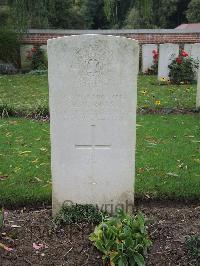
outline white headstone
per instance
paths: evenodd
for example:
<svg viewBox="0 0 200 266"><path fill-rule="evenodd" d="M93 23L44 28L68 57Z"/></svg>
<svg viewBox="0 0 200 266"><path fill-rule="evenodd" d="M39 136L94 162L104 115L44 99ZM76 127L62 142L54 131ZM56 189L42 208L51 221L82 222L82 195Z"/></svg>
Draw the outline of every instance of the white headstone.
<svg viewBox="0 0 200 266"><path fill-rule="evenodd" d="M163 78L163 77L167 78L169 74L169 70L168 66L171 62L173 58L178 56L179 54L179 45L177 44L165 43L167 44L161 44L159 48L159 55L158 72L158 79Z"/></svg>
<svg viewBox="0 0 200 266"><path fill-rule="evenodd" d="M34 46L29 44L27 45L23 45L23 43L20 47L20 51L21 63L21 69L26 70L26 69L29 70L31 69L31 60L28 60L27 58L28 54L31 50L33 47Z"/></svg>
<svg viewBox="0 0 200 266"><path fill-rule="evenodd" d="M198 74L197 89L196 104L196 108L199 109L200 107L200 68L199 66Z"/></svg>
<svg viewBox="0 0 200 266"><path fill-rule="evenodd" d="M196 43L192 45L191 56L193 59L198 60L200 61L200 43Z"/></svg>
<svg viewBox="0 0 200 266"><path fill-rule="evenodd" d="M137 79L139 55L139 49L137 41L120 37L96 35L80 35L53 39L48 41L49 83L50 93L51 137L51 159L53 183L53 213L55 214L65 201L82 204L95 204L104 209L109 203L113 210L119 203L125 207L134 200L134 178L135 156Z"/></svg>
<svg viewBox="0 0 200 266"><path fill-rule="evenodd" d="M187 53L187 49L189 50L189 54L192 58L200 63L200 43L196 43L192 44L188 44L184 46L184 47ZM198 72L196 69L195 73L196 71L195 79L197 79L197 73L198 75L197 71Z"/></svg>
<svg viewBox="0 0 200 266"><path fill-rule="evenodd" d="M192 50L192 48L193 44L186 44L184 45L184 49L189 55L190 56L191 56Z"/></svg>
<svg viewBox="0 0 200 266"><path fill-rule="evenodd" d="M157 50L158 48L159 47L155 44L144 44L146 45L142 45L142 72L144 73L150 68L151 68L154 63L153 58L153 50Z"/></svg>

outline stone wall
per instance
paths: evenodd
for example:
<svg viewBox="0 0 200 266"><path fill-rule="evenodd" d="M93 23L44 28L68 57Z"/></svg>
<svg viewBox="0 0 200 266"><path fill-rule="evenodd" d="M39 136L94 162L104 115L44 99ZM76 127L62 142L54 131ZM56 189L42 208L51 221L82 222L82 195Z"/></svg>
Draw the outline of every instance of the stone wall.
<svg viewBox="0 0 200 266"><path fill-rule="evenodd" d="M156 44L169 43L196 43L200 42L200 30L179 30L175 29L155 30L45 30L36 29L32 30L29 30L23 40L23 44L46 44L48 39L55 38L62 36L76 35L85 34L98 34L122 36L127 37L138 40L140 44L145 44L152 43Z"/></svg>

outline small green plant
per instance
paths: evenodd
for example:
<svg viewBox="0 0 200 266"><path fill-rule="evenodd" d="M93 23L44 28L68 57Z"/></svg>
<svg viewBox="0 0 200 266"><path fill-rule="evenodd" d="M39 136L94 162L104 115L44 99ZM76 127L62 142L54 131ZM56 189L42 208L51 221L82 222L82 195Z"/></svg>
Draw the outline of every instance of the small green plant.
<svg viewBox="0 0 200 266"><path fill-rule="evenodd" d="M179 55L179 56L174 58L169 66L169 75L171 83L178 84L188 84L194 82L196 73L196 71L198 68L198 61L189 56L187 52L183 50L182 49Z"/></svg>
<svg viewBox="0 0 200 266"><path fill-rule="evenodd" d="M148 237L146 221L142 213L139 213L134 217L131 216L120 209L119 209L115 217L111 218L106 218L96 227L94 232L90 235L90 239L99 251L100 251L104 254L102 258L103 260L103 264L109 263L113 266L118 265L128 266L129 265L136 265L141 266L145 265L145 261L144 257L146 253L148 248L153 244Z"/></svg>
<svg viewBox="0 0 200 266"><path fill-rule="evenodd" d="M64 224L68 224L84 222L89 222L97 224L98 223L101 221L102 221L102 217L106 214L104 214L98 210L95 206L88 204L84 205L78 204L74 204L66 205L64 204L60 211L55 219L55 223L58 225Z"/></svg>
<svg viewBox="0 0 200 266"><path fill-rule="evenodd" d="M186 244L187 248L190 253L195 259L200 260L200 235L193 235L186 238Z"/></svg>

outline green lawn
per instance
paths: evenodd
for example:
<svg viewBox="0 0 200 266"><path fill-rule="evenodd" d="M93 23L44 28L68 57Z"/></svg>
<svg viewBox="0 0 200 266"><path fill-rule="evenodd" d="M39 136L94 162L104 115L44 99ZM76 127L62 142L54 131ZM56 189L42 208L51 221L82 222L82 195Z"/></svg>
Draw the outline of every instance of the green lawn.
<svg viewBox="0 0 200 266"><path fill-rule="evenodd" d="M200 199L200 115L170 115L166 116L152 115L138 116L137 137L136 166L137 177L136 180L136 194L140 197L147 196L159 198L187 198Z"/></svg>
<svg viewBox="0 0 200 266"><path fill-rule="evenodd" d="M39 105L48 105L48 82L47 75L38 75L24 74L22 75L10 75L8 76L4 75L0 75L0 104L2 103L7 104L16 108L24 108L29 109L34 108Z"/></svg>
<svg viewBox="0 0 200 266"><path fill-rule="evenodd" d="M50 154L49 131L49 124L44 122L39 122L23 119L0 119L0 129L1 133L0 138L0 204L8 205L39 204L43 201L49 201L51 193L50 172Z"/></svg>
<svg viewBox="0 0 200 266"><path fill-rule="evenodd" d="M160 106L158 107L171 108L195 108L196 102L196 84L190 85L159 85L157 79L157 77L153 76L146 76L142 75L144 76L139 76L138 83L138 108L145 107L155 108L155 102L156 100L160 101Z"/></svg>
<svg viewBox="0 0 200 266"><path fill-rule="evenodd" d="M47 75L36 75L27 74L23 75L0 76L0 105L8 104L16 109L22 109L26 108L27 112L31 109L34 110L38 105L43 106L48 106L48 86ZM163 107L174 108L195 108L196 89L196 85L183 85L177 86L173 85L165 86L161 86L159 85L155 76L139 76L138 87L138 108L145 107L154 108L158 107L154 104L157 100L161 102L159 108Z"/></svg>
<svg viewBox="0 0 200 266"><path fill-rule="evenodd" d="M199 115L169 115L165 116L153 115L146 115L144 116L138 116L137 127L136 175L136 197L143 197L168 198L177 199L182 198L193 199L199 199L200 195L200 122ZM30 204L37 205L44 201L49 203L51 199L50 163L49 123L23 119L21 118L0 119L0 128L1 132L0 139L0 205L5 205L6 207Z"/></svg>

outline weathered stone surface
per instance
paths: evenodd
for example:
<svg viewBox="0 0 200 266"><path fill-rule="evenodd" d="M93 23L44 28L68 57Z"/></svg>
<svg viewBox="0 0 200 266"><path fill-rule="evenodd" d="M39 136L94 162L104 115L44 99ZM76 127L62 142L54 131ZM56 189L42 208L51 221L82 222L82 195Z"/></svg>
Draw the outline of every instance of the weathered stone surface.
<svg viewBox="0 0 200 266"><path fill-rule="evenodd" d="M168 66L171 62L174 57L178 56L179 52L179 45L177 44L165 43L167 44L161 44L159 48L159 56L158 73L158 79L165 77L165 78L168 77L169 73L169 69Z"/></svg>
<svg viewBox="0 0 200 266"><path fill-rule="evenodd" d="M53 213L55 214L65 201L83 204L94 204L105 209L105 204L111 204L113 209L119 204L127 205L134 202L134 184L136 115L137 81L139 54L137 41L120 37L97 35L81 35L54 39L48 41L49 80L50 94L51 136L53 191Z"/></svg>
<svg viewBox="0 0 200 266"><path fill-rule="evenodd" d="M150 68L151 68L154 62L153 59L153 50L157 50L158 49L158 45L154 44L144 44L146 45L142 45L142 72L144 73Z"/></svg>
<svg viewBox="0 0 200 266"><path fill-rule="evenodd" d="M191 56L192 50L192 48L193 44L186 44L184 45L184 49L189 55L190 56Z"/></svg>
<svg viewBox="0 0 200 266"><path fill-rule="evenodd" d="M200 43L196 43L192 45L191 56L193 59L200 61Z"/></svg>
<svg viewBox="0 0 200 266"><path fill-rule="evenodd" d="M188 50L189 56L190 56L195 60L200 63L200 43L197 43L193 44L185 44L184 48L187 52ZM196 72L195 75L195 79L197 79L198 73L197 69L195 72Z"/></svg>

